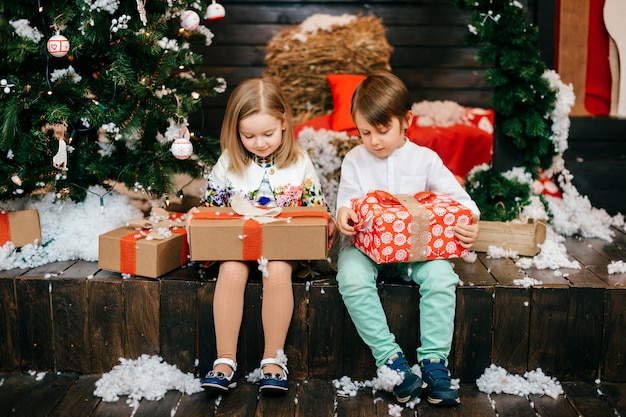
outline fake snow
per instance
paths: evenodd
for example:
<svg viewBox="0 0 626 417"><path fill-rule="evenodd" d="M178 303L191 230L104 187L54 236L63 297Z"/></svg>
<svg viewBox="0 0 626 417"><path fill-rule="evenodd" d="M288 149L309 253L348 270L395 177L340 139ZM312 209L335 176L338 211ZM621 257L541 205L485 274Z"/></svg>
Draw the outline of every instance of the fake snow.
<svg viewBox="0 0 626 417"><path fill-rule="evenodd" d="M115 366L110 372L106 373L95 383L96 388L93 394L108 402L118 401L120 396L128 396L126 403L136 411L142 398L152 401L157 401L163 398L166 393L171 390L177 390L188 395L202 391L199 380L190 373L184 373L175 366L165 363L161 357L144 354L135 360L120 358L120 364Z"/></svg>
<svg viewBox="0 0 626 417"><path fill-rule="evenodd" d="M508 394L522 396L527 396L531 394L543 395L547 395L555 399L564 393L561 385L559 381L552 377L546 376L540 368L533 371L526 372L523 376L511 374L504 368L492 364L476 381L477 386L480 391L489 394L495 393L498 394Z"/></svg>
<svg viewBox="0 0 626 417"><path fill-rule="evenodd" d="M139 208L131 204L127 196L116 193L109 193L102 187L96 186L90 188L86 199L79 204L69 200L58 200L53 192L45 194L0 202L0 206L9 211L33 209L38 210L43 241L29 244L17 250L10 241L0 248L0 270L35 267L58 261L75 260L98 261L98 236L124 225L129 221L144 218ZM101 195L105 204L101 207Z"/></svg>
<svg viewBox="0 0 626 417"><path fill-rule="evenodd" d="M608 272L608 274L613 274L626 273L626 264L625 262L620 260L621 261L613 261L607 266Z"/></svg>
<svg viewBox="0 0 626 417"><path fill-rule="evenodd" d="M36 381L40 381L43 380L46 374L46 372L40 372L32 371L33 370L29 371L28 372L29 375L34 376Z"/></svg>
<svg viewBox="0 0 626 417"><path fill-rule="evenodd" d="M263 372L261 367L258 367L248 374L246 376L246 380L251 383L259 383L263 377ZM276 351L276 360L277 364L282 365L286 368L287 366L288 359L283 350L281 349Z"/></svg>

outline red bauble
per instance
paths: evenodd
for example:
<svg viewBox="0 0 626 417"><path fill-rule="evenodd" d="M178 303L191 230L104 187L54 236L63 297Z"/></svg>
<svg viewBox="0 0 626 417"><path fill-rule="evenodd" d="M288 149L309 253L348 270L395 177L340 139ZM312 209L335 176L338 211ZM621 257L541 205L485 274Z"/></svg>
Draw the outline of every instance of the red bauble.
<svg viewBox="0 0 626 417"><path fill-rule="evenodd" d="M226 13L224 7L220 4L213 1L213 3L207 7L207 11L206 16L207 19L213 21L218 21L224 18Z"/></svg>
<svg viewBox="0 0 626 417"><path fill-rule="evenodd" d="M187 10L181 14L180 21L182 28L186 30L191 31L195 29L199 26L200 21L200 17L195 11L191 10Z"/></svg>
<svg viewBox="0 0 626 417"><path fill-rule="evenodd" d="M48 40L47 45L47 49L50 54L55 57L63 57L69 52L70 48L70 44L67 38L62 35L58 34L53 36Z"/></svg>

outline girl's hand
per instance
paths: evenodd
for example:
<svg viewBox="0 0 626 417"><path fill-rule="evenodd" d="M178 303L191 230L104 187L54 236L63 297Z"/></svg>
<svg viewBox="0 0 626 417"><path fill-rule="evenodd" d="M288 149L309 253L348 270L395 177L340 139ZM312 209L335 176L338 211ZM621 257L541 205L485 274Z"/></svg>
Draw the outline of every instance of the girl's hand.
<svg viewBox="0 0 626 417"><path fill-rule="evenodd" d="M478 217L475 213L472 219L472 224L466 225L458 225L454 227L455 235L459 240L462 247L468 249L476 242L479 232L480 226L479 228Z"/></svg>
<svg viewBox="0 0 626 417"><path fill-rule="evenodd" d="M330 216L329 215L328 222L328 249L330 249L331 248L334 241L335 234L337 229L336 226L334 219Z"/></svg>
<svg viewBox="0 0 626 417"><path fill-rule="evenodd" d="M337 227L340 233L347 236L352 236L356 234L356 232L353 226L354 224L358 223L359 219L358 215L353 209L344 206L338 210L337 219Z"/></svg>
<svg viewBox="0 0 626 417"><path fill-rule="evenodd" d="M201 211L196 207L192 207L187 213L185 226L187 237L188 243L190 243L190 223L192 219L194 214L198 213Z"/></svg>

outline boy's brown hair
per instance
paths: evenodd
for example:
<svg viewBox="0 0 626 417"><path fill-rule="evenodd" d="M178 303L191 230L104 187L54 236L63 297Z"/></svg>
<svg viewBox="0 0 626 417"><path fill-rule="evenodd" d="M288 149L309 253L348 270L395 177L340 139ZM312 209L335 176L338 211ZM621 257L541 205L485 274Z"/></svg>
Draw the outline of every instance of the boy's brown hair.
<svg viewBox="0 0 626 417"><path fill-rule="evenodd" d="M236 87L229 98L226 108L220 135L221 151L229 150L231 165L229 169L237 173L243 172L252 159L252 155L247 151L240 140L239 123L242 119L258 113L265 113L281 119L285 123L285 128L282 133L282 140L281 144L275 153L276 163L278 167L288 166L298 160L302 152L296 142L294 136L294 130L292 113L285 96L278 83L271 77L263 76L245 80Z"/></svg>
<svg viewBox="0 0 626 417"><path fill-rule="evenodd" d="M389 126L392 120L396 118L401 120L405 118L412 105L412 100L406 84L400 78L388 71L381 70L375 72L370 75L358 85L352 97L351 112L353 119L357 111L371 126Z"/></svg>

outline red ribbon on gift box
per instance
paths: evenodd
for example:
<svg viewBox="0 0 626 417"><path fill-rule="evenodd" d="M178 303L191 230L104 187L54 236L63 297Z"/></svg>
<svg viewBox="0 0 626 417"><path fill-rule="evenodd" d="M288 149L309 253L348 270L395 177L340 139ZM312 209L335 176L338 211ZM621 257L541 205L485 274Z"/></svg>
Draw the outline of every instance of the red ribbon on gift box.
<svg viewBox="0 0 626 417"><path fill-rule="evenodd" d="M149 229L144 229L141 231L136 231L128 235L124 236L120 239L120 272L124 274L136 275L136 245L137 241L146 238L149 232ZM181 234L183 238L183 244L181 254L181 265L188 263L189 253L189 248L185 228L179 227L170 229L171 232Z"/></svg>
<svg viewBox="0 0 626 417"><path fill-rule="evenodd" d="M9 220L8 213L4 211L0 211L0 246L3 246L7 242L12 240Z"/></svg>
<svg viewBox="0 0 626 417"><path fill-rule="evenodd" d="M252 218L246 218L243 223L243 232L242 259L248 261L256 261L262 257L262 231L263 225ZM244 216L235 212L227 212L229 213L201 211L193 215L193 219L199 219L220 220L238 218L244 218ZM291 212L287 213L283 212L272 217L279 219L287 219L295 217L322 217L327 219L330 215L326 212L318 211L308 211L304 212Z"/></svg>

